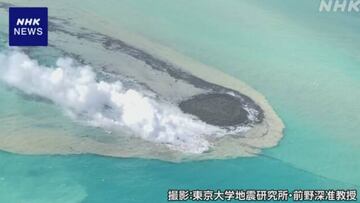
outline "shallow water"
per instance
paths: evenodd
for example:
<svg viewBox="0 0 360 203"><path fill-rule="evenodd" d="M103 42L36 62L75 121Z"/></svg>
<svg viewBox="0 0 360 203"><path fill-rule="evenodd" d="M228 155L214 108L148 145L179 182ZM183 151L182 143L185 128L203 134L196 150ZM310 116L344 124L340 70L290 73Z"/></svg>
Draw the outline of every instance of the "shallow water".
<svg viewBox="0 0 360 203"><path fill-rule="evenodd" d="M358 23L360 18L355 14L318 13L318 1L290 1L284 2L279 0L263 1L200 1L144 1L108 1L99 5L99 1L88 1L86 5L75 1L72 9L77 8L93 12L113 25L118 24L149 39L170 47L203 63L211 65L246 82L265 95L285 123L285 135L280 145L264 152L260 157L180 163L169 163L155 160L111 158L89 155L51 156L27 156L4 153L0 153L0 202L166 202L167 189L176 188L205 189L248 188L254 189L343 188L359 188L360 180L360 138L360 106L356 103L360 95L360 57L360 48L357 37L359 33ZM0 89L1 101L0 118L4 131L14 129L14 122L24 130L28 129L55 128L80 134L101 133L88 128L81 127L66 117L60 109L51 104L24 97L2 85ZM48 126L36 125L36 120L47 119Z"/></svg>
<svg viewBox="0 0 360 203"><path fill-rule="evenodd" d="M168 188L197 188L201 189L214 188L287 188L291 189L302 188L324 188L332 186L338 189L347 185L320 177L296 168L283 162L269 158L262 157L227 160L192 162L177 164L153 160L133 159L121 159L86 155L76 156L23 156L1 153L2 163L0 171L2 175L0 184L1 190L1 199L7 202L19 202L19 200L27 200L23 202L82 202L117 202L166 202Z"/></svg>

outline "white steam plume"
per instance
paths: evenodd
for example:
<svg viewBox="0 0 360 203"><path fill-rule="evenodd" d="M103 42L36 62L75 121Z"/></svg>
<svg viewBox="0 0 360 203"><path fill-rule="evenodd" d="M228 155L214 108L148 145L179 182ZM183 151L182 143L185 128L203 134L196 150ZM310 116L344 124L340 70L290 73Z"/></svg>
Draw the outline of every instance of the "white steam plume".
<svg viewBox="0 0 360 203"><path fill-rule="evenodd" d="M89 66L74 66L73 61L68 58L61 58L57 60L56 67L46 67L41 65L36 61L31 59L25 54L17 50L11 50L0 54L0 79L9 85L18 89L28 94L37 95L48 99L80 118L84 118L92 124L103 128L109 130L119 129L124 130L144 139L152 142L165 144L174 149L191 153L201 153L208 149L210 145L206 138L221 131L219 128L205 124L191 116L183 113L179 108L173 105L158 101L135 90L124 88L120 81L111 83L103 81L96 81L96 75Z"/></svg>

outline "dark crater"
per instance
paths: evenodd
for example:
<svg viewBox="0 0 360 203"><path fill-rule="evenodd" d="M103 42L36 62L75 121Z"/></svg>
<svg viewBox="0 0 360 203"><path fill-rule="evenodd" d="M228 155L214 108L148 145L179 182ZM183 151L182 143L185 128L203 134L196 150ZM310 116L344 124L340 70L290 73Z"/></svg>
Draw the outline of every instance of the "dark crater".
<svg viewBox="0 0 360 203"><path fill-rule="evenodd" d="M230 126L234 126L242 124L247 124L251 122L248 117L248 113L243 107L243 103L241 99L237 97L232 96L228 94L216 93L209 94L205 94L197 95L187 100L180 102L179 106L183 112L191 114L197 116L201 120L209 124L223 127Z"/></svg>

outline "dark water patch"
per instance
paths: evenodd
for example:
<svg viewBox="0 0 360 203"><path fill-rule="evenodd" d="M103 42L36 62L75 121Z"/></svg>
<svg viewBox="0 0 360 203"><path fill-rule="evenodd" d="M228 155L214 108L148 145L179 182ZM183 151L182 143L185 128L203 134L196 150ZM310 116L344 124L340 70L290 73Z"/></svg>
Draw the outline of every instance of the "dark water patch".
<svg viewBox="0 0 360 203"><path fill-rule="evenodd" d="M205 94L197 95L187 100L180 102L179 107L185 112L197 116L201 120L209 124L219 126L233 126L243 124L247 124L251 121L248 118L248 113L242 106L242 102L236 97L226 94L220 94L217 93L213 94Z"/></svg>

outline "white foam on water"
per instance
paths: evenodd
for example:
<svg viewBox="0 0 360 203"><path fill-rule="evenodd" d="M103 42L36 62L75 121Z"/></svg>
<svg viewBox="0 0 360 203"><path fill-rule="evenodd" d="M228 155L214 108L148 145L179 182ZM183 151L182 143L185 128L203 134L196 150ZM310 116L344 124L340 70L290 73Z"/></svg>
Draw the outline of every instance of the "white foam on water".
<svg viewBox="0 0 360 203"><path fill-rule="evenodd" d="M40 96L50 100L72 114L78 119L85 121L90 124L110 131L115 130L121 130L142 138L148 141L165 144L171 148L177 150L190 153L201 153L209 149L211 145L207 139L211 136L218 136L225 133L222 129L207 124L190 115L183 113L177 106L153 98L142 93L137 90L125 88L121 81L112 82L98 81L95 73L90 66L76 66L71 58L59 58L56 63L56 67L47 67L40 64L19 50L9 50L0 54L0 68L1 72L0 79L7 84L20 90L27 94Z"/></svg>

